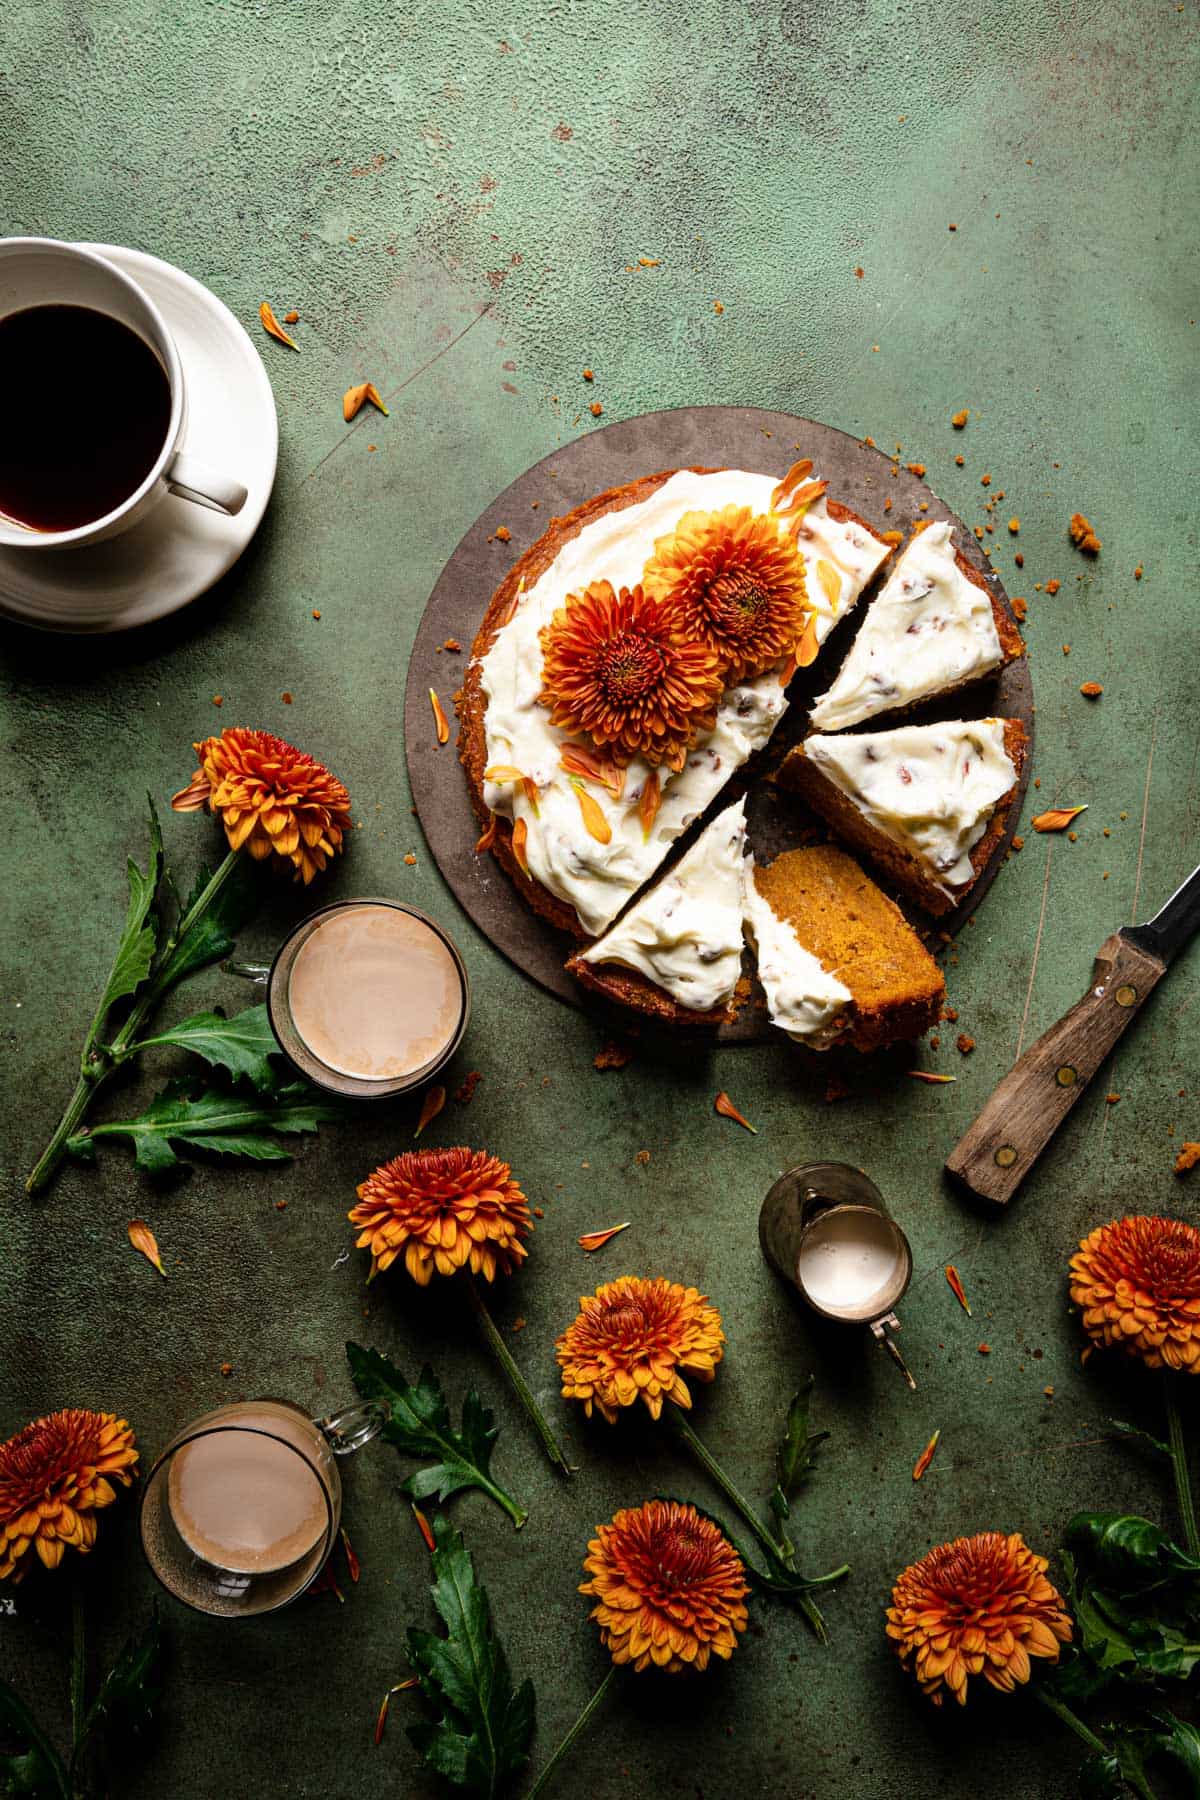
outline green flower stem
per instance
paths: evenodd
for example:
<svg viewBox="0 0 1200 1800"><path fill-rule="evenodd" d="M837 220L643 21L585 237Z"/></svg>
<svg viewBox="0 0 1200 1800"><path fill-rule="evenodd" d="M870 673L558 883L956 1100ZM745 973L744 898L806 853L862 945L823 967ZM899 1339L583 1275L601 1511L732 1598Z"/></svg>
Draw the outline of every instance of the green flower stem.
<svg viewBox="0 0 1200 1800"><path fill-rule="evenodd" d="M86 1672L86 1626L84 1596L80 1581L76 1579L72 1588L72 1649L70 1679L70 1699L72 1730L72 1749L69 1767L69 1780L73 1791L78 1786L78 1765L87 1737Z"/></svg>
<svg viewBox="0 0 1200 1800"><path fill-rule="evenodd" d="M574 1472L525 1379L517 1366L488 1310L472 1276L467 1272L463 1278L482 1333L535 1428L550 1461L563 1474L570 1477Z"/></svg>
<svg viewBox="0 0 1200 1800"><path fill-rule="evenodd" d="M618 1672L616 1664L612 1664L601 1683L555 1750L549 1761L542 1770L528 1796L528 1800L536 1800L546 1789L560 1765L579 1736L603 1701Z"/></svg>
<svg viewBox="0 0 1200 1800"><path fill-rule="evenodd" d="M1192 1558L1200 1558L1200 1533L1189 1473L1188 1452L1178 1400L1178 1384L1180 1379L1172 1370L1164 1370L1164 1384L1170 1449L1178 1508L1182 1519L1187 1548Z"/></svg>
<svg viewBox="0 0 1200 1800"><path fill-rule="evenodd" d="M68 1139L73 1136L114 1069L137 1052L136 1038L142 1026L175 981L176 952L229 879L238 863L237 853L230 851L187 913L181 918L167 943L165 959L131 1009L121 1029L107 1048L95 1044L99 1026L94 1020L84 1046L88 1061L47 1147L26 1182L26 1190L31 1196L41 1191L53 1177L65 1153Z"/></svg>
<svg viewBox="0 0 1200 1800"><path fill-rule="evenodd" d="M776 1565L788 1574L797 1574L794 1549L789 1545L776 1540L762 1522L752 1505L735 1485L695 1432L682 1409L672 1406L668 1410L672 1422L710 1478L748 1526L767 1555L769 1563ZM823 1616L811 1595L796 1592L791 1597L822 1644L828 1644L828 1635ZM827 1585L844 1577L849 1571L849 1564L812 1581L809 1586Z"/></svg>
<svg viewBox="0 0 1200 1800"><path fill-rule="evenodd" d="M1044 1685L1034 1682L1031 1687L1032 1692L1041 1705L1051 1712L1075 1734L1092 1752L1107 1758L1113 1754L1109 1746L1086 1726L1074 1711ZM1143 1800L1156 1800L1155 1794L1143 1777L1122 1768L1121 1773L1123 1778Z"/></svg>

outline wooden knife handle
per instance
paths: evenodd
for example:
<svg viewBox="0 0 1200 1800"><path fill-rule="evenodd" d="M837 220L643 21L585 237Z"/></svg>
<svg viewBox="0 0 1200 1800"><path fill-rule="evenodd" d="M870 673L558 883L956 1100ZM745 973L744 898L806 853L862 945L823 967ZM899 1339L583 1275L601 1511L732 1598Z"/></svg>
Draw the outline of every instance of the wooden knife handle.
<svg viewBox="0 0 1200 1800"><path fill-rule="evenodd" d="M1068 1013L1042 1035L1003 1078L986 1105L947 1159L946 1170L977 1197L999 1204L1006 1204L1165 972L1165 964L1116 933L1097 952L1090 989Z"/></svg>

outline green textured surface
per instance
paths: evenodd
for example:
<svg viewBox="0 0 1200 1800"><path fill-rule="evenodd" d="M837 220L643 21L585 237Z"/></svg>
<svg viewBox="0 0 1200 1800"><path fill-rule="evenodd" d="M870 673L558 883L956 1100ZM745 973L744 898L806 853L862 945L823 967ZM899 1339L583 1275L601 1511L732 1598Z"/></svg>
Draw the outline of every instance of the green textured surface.
<svg viewBox="0 0 1200 1800"><path fill-rule="evenodd" d="M1200 1136L1198 951L1190 951L1005 1218L983 1221L942 1188L941 1160L1015 1053L1083 991L1092 950L1116 924L1153 908L1200 856L1195 619L1195 8L1032 3L976 10L852 0L836 8L531 0L371 8L325 1L16 4L0 47L4 230L128 243L166 256L210 284L250 326L261 298L301 309L300 357L262 340L283 430L278 488L258 541L221 589L163 628L84 646L6 630L4 1033L7 1115L0 1337L3 1431L59 1404L93 1404L127 1413L149 1453L185 1418L238 1393L281 1393L323 1410L348 1392L341 1342L355 1335L413 1367L429 1354L456 1397L476 1375L505 1422L495 1464L532 1510L521 1538L478 1496L451 1503L491 1590L515 1668L537 1680L544 1757L604 1666L574 1583L592 1525L655 1490L715 1498L660 1442L560 1418L550 1349L583 1287L629 1268L699 1283L724 1310L729 1354L696 1417L737 1478L764 1494L781 1405L808 1368L832 1439L801 1515L807 1565L853 1562L822 1652L791 1613L760 1607L740 1653L700 1689L627 1681L578 1747L563 1794L1040 1796L1069 1790L1074 1747L1022 1702L941 1718L909 1691L884 1644L881 1611L896 1571L942 1537L998 1525L1049 1549L1076 1507L1107 1502L1171 1518L1166 1485L1102 1433L1109 1412L1157 1423L1155 1386L1079 1358L1063 1274L1078 1235L1124 1209L1198 1211L1170 1168L1179 1138ZM935 488L969 522L997 519L996 561L1011 592L1026 594L1038 702L1037 802L1090 803L1077 840L1027 837L949 963L950 999L979 1047L926 1054L959 1083L931 1089L862 1067L839 1105L784 1045L595 1074L596 1030L518 976L455 914L410 815L399 723L407 648L436 573L470 521L527 464L587 428L594 397L610 419L673 403L747 402L819 417L925 463ZM470 1108L449 1107L428 1139L488 1144L511 1160L545 1215L525 1274L496 1299L519 1355L584 1466L564 1491L443 1295L417 1302L401 1278L366 1290L343 1216L359 1178L410 1140L415 1106L370 1112L271 1171L208 1167L160 1193L111 1148L31 1208L20 1183L57 1116L119 912L123 857L142 848L142 792L165 797L191 773L191 739L237 721L276 729L327 760L350 787L363 828L323 894L390 891L443 917L470 960L477 1010L460 1066L484 1071ZM161 1733L113 1779L121 1794L426 1795L396 1702L383 1748L370 1741L378 1698L401 1673L403 1628L430 1620L425 1555L401 1501L393 1452L373 1445L348 1470L345 1518L364 1569L344 1608L326 1594L272 1620L236 1627L166 1609L173 1665ZM857 1340L816 1338L759 1261L758 1200L781 1167L817 1155L865 1165L910 1230L918 1274L902 1312L919 1394ZM0 1601L0 1662L65 1723L64 1581L33 1580ZM152 1599L127 1503L102 1519L94 1617L109 1648ZM347 432L338 399L364 376L380 384L393 415ZM138 1214L154 1223L171 1273L164 1283L127 1248L125 1222ZM211 823L171 818L168 845L184 872L215 844ZM246 944L265 951L304 902L282 889ZM593 1261L575 1247L577 1232L629 1217L633 1229ZM1085 564L1065 539L1075 507L1095 521L1105 548ZM721 1086L761 1128L752 1139L710 1112ZM963 1317L940 1273L952 1257L977 1310ZM935 1425L943 1443L919 1488L908 1471ZM214 974L182 1006L246 996ZM516 519L496 574L536 529ZM1006 499L985 516L982 473Z"/></svg>

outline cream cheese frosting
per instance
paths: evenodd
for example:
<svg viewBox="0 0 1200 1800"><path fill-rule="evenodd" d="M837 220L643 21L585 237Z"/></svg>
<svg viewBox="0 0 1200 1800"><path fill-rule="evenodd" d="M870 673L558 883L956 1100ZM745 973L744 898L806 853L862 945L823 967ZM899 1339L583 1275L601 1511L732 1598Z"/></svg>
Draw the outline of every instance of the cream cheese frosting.
<svg viewBox="0 0 1200 1800"><path fill-rule="evenodd" d="M615 963L641 972L685 1007L704 1012L729 1003L739 978L743 940L741 876L745 828L744 799L720 813L673 869L639 898L605 936L582 953L582 959L592 964Z"/></svg>
<svg viewBox="0 0 1200 1800"><path fill-rule="evenodd" d="M747 853L743 861L742 888L745 931L755 951L759 978L765 992L770 1021L795 1040L817 1050L826 1049L841 1035L846 1009L852 999L851 991L801 943L793 926L774 911L756 885L753 854Z"/></svg>
<svg viewBox="0 0 1200 1800"><path fill-rule="evenodd" d="M842 736L816 735L804 741L804 756L863 813L866 821L916 859L930 878L947 893L974 878L970 852L986 829L998 803L1016 782L1017 772L1005 748L1003 719L988 718L969 722L959 721Z"/></svg>
<svg viewBox="0 0 1200 1800"><path fill-rule="evenodd" d="M966 577L957 565L950 524L934 523L911 539L871 607L831 688L814 703L810 721L820 731L834 731L934 695L1001 666L1003 654L988 593Z"/></svg>
<svg viewBox="0 0 1200 1800"><path fill-rule="evenodd" d="M540 632L570 593L582 591L591 580L606 579L616 588L636 586L658 538L670 533L689 510L716 511L732 503L766 514L777 481L771 476L733 470L702 474L680 469L644 501L600 516L565 544L534 585L521 596L513 617L500 629L482 661L487 767L514 766L538 785L536 810L519 782L484 782L484 803L503 817L526 822L525 855L531 875L556 897L574 907L589 934L603 931L658 867L672 842L705 810L738 767L766 744L787 707L776 670L727 690L719 706L715 728L698 739L679 773L660 769L661 803L649 837L644 835L638 806L650 769L640 758L630 763L621 799L592 783L587 790L603 812L612 837L602 845L584 827L577 794L559 760L568 735L550 723L549 710L537 703L542 684ZM819 640L850 610L889 550L854 520L836 521L822 496L806 511L798 538Z"/></svg>

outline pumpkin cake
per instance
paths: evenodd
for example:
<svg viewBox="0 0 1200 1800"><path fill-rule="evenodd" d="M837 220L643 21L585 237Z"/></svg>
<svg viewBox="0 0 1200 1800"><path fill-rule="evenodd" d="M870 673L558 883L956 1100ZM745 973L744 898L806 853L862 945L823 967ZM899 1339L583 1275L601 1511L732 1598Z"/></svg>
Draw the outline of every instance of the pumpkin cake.
<svg viewBox="0 0 1200 1800"><path fill-rule="evenodd" d="M882 893L848 854L829 844L785 852L765 868L747 859L744 888L747 928L755 947L771 1020L790 1036L818 1051L843 1042L865 1052L921 1035L937 1021L945 992L944 975L892 900Z"/></svg>
<svg viewBox="0 0 1200 1800"><path fill-rule="evenodd" d="M810 663L891 552L875 529L829 496L802 462L782 479L744 471L695 468L661 471L598 495L557 520L517 562L493 596L476 637L457 705L460 753L483 838L529 905L553 925L585 940L604 932L653 876L676 839L708 809L737 770L766 745L787 707L786 687L795 666Z"/></svg>
<svg viewBox="0 0 1200 1800"><path fill-rule="evenodd" d="M865 852L898 886L935 917L947 913L971 891L1005 832L1026 757L1028 737L1020 720L991 718L901 727L885 731L813 736L787 754L777 776L781 786L793 788L832 826L840 839Z"/></svg>
<svg viewBox="0 0 1200 1800"><path fill-rule="evenodd" d="M604 936L569 960L566 968L587 988L643 1013L678 1024L715 1025L733 1019L735 991L741 974L742 938L742 868L745 834L744 798L718 815L677 863L650 888L642 893Z"/></svg>
<svg viewBox="0 0 1200 1800"><path fill-rule="evenodd" d="M851 648L831 687L813 703L809 722L819 732L832 732L863 722L885 712L905 710L922 701L950 694L1024 654L1025 645L1004 604L992 593L984 576L955 548L950 524L937 521L918 530L901 554L882 589L869 608Z"/></svg>

